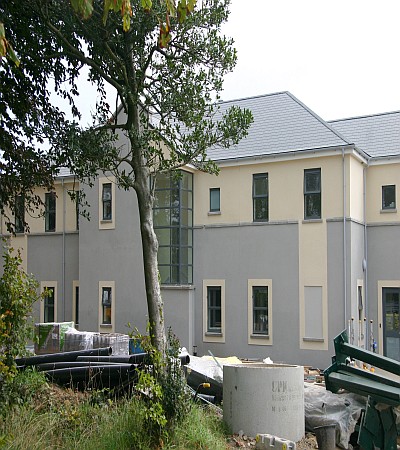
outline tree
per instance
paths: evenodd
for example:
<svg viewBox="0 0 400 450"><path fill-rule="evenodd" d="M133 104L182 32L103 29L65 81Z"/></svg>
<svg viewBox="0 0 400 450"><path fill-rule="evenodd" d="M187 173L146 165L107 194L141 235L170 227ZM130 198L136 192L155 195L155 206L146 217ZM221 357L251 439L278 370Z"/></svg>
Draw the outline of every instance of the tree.
<svg viewBox="0 0 400 450"><path fill-rule="evenodd" d="M180 0L177 8L173 0L135 0L121 2L129 9L129 24L107 6L118 4L118 0L94 1L90 17L85 20L65 1L34 0L28 2L30 14L38 20L48 39L42 45L57 48L57 53L45 52L50 61L63 66L74 82L79 66L88 66L90 80L96 83L102 96L97 106L97 125L87 130L81 130L76 125L66 124L54 138L58 141L56 161L65 161L81 179L100 171L108 171L114 174L121 188L135 190L138 200L146 292L152 342L164 355L166 341L157 262L158 243L153 226L154 189L158 173L175 171L189 163L204 171L217 174L217 166L207 158L207 149L213 146L229 147L245 136L252 120L251 112L233 107L221 113L218 102L224 75L233 69L236 62L236 54L232 40L221 35L221 26L228 17L229 0L204 0L196 9L192 0ZM105 82L115 88L123 113L110 119L110 111L104 96ZM111 143L116 129L129 141L129 148L119 149ZM16 1L13 14L26 3Z"/></svg>

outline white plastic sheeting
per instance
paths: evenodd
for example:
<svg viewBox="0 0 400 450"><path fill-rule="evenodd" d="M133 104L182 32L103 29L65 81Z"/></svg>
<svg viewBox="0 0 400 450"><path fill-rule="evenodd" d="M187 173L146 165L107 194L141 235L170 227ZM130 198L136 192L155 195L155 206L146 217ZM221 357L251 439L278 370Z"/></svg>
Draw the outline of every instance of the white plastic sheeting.
<svg viewBox="0 0 400 450"><path fill-rule="evenodd" d="M366 403L366 398L352 393L347 393L335 394L325 389L325 387L312 384L305 383L304 390L305 414L305 422L306 430L313 431L317 427L334 423L336 424L336 444L345 449L349 448L350 435L354 432L356 424L360 417L362 409L365 409Z"/></svg>

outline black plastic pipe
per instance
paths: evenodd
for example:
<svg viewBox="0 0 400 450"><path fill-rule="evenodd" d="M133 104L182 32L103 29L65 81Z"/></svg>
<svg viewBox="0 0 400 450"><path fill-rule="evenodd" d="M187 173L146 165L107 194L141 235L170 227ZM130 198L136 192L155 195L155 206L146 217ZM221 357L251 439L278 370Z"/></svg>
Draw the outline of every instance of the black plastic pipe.
<svg viewBox="0 0 400 450"><path fill-rule="evenodd" d="M24 358L17 358L15 361L18 366L32 366L43 363L65 361L76 361L78 356L108 356L112 354L112 347L107 347L105 348L93 349L77 351L66 352L49 354L33 356Z"/></svg>
<svg viewBox="0 0 400 450"><path fill-rule="evenodd" d="M98 356L79 356L76 361L87 361L108 362L116 362L137 364L144 363L150 363L150 360L145 361L148 357L148 353L136 353L138 354L124 355ZM182 365L187 365L190 361L189 355L183 355L179 357Z"/></svg>
<svg viewBox="0 0 400 450"><path fill-rule="evenodd" d="M114 363L128 363L132 364L136 363L137 364L143 362L148 353L139 353L141 354L127 355L121 355L99 356L95 356L85 355L77 357L77 361L96 362L100 362L107 363L105 362Z"/></svg>
<svg viewBox="0 0 400 450"><path fill-rule="evenodd" d="M39 371L46 371L59 369L63 369L75 367L85 367L106 366L114 366L125 367L123 366L131 367L131 364L127 363L126 364L122 363L105 362L87 361L65 361L61 362L55 362L43 363L35 365L35 368Z"/></svg>
<svg viewBox="0 0 400 450"><path fill-rule="evenodd" d="M45 372L46 377L50 378L52 381L62 385L70 385L84 387L88 387L89 386L98 388L107 387L114 387L128 381L134 382L137 380L138 376L135 365L128 365L128 367L119 365L99 365L101 366L79 367L74 367L62 369L49 370Z"/></svg>

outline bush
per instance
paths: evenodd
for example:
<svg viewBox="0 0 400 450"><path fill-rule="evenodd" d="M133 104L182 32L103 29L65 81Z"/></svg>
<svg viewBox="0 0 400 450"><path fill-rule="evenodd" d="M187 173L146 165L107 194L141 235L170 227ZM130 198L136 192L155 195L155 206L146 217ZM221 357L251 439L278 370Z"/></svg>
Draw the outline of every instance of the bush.
<svg viewBox="0 0 400 450"><path fill-rule="evenodd" d="M190 399L186 389L186 381L183 373L178 355L179 353L179 341L169 328L168 335L168 349L166 358L164 360L158 350L151 344L151 340L149 336L139 336L143 350L148 353L149 357L148 364L139 371L139 379L136 388L145 395L145 399L144 406L141 410L147 431L150 435L155 443L168 439L168 434L173 431L174 427L184 419L189 411Z"/></svg>
<svg viewBox="0 0 400 450"><path fill-rule="evenodd" d="M22 355L26 354L26 344L33 335L33 323L29 316L33 305L40 297L37 292L38 285L32 276L26 274L21 267L22 261L19 251L15 257L12 248L4 244L3 265L4 272L0 280L0 397L0 403L7 401L7 387L17 373L16 369L15 358Z"/></svg>

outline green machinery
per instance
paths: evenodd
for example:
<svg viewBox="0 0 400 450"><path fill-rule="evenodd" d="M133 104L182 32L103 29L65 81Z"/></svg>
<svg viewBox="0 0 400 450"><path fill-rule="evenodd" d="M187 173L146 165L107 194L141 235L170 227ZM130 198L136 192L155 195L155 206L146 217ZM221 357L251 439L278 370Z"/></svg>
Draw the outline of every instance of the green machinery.
<svg viewBox="0 0 400 450"><path fill-rule="evenodd" d="M365 450L397 450L397 438L396 417L393 407L400 407L400 362L357 347L348 343L347 331L344 331L334 339L335 355L332 359L332 365L324 371L326 389L335 393L342 389L367 397L366 407L362 417L359 432L358 443ZM350 364L350 360L356 360L363 364L388 372L387 376L354 366Z"/></svg>

